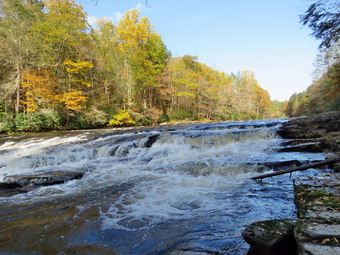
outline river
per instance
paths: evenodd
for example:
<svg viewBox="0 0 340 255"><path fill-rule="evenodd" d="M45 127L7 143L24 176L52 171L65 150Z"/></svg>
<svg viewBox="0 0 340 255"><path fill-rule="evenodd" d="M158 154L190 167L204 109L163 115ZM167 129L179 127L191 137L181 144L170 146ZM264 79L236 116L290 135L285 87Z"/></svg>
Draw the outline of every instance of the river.
<svg viewBox="0 0 340 255"><path fill-rule="evenodd" d="M0 197L0 254L224 254L244 254L249 247L242 239L241 233L246 226L255 221L270 219L296 218L292 180L286 175L265 179L261 182L250 180L252 176L271 170L271 165L294 160L305 162L324 159L327 154L317 153L279 152L284 140L276 135L276 131L285 120L263 120L255 121L211 123L121 131L103 130L27 135L0 138L0 182L7 175L43 174L53 171L75 171L84 173L83 178L56 185L40 187L29 192L7 197ZM311 170L302 174L314 174Z"/></svg>

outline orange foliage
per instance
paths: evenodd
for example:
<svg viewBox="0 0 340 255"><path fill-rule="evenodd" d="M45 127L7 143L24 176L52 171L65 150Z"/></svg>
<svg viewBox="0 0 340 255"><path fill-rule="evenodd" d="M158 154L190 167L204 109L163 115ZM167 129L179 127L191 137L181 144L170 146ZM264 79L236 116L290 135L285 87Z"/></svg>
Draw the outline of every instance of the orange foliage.
<svg viewBox="0 0 340 255"><path fill-rule="evenodd" d="M67 92L62 95L61 100L65 104L65 108L68 110L72 110L77 111L81 110L85 104L87 100L87 97L83 95L83 92L81 91L70 91L72 92Z"/></svg>
<svg viewBox="0 0 340 255"><path fill-rule="evenodd" d="M57 95L58 91L55 80L50 76L48 70L28 70L23 73L22 78L22 86L25 90L24 100L21 102L26 105L26 112L33 112L37 111L40 107L51 107L57 103Z"/></svg>

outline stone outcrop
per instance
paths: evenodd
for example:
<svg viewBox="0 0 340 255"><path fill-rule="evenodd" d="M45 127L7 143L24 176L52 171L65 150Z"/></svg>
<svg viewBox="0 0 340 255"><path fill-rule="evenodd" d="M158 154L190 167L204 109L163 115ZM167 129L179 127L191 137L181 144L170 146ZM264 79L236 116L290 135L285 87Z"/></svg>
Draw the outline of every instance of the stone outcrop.
<svg viewBox="0 0 340 255"><path fill-rule="evenodd" d="M311 145L312 142L317 143L316 150L324 149L328 149L334 151L340 151L340 112L339 111L335 112L328 112L308 117L301 117L292 119L282 125L282 127L277 133L282 137L288 139L303 139L303 142L309 144L309 148L307 147L308 150L314 150Z"/></svg>

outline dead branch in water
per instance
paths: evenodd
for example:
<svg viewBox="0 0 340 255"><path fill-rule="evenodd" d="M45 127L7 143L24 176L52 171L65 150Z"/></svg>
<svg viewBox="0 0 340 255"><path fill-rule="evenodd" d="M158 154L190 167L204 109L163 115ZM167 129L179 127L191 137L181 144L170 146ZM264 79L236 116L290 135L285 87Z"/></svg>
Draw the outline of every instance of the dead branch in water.
<svg viewBox="0 0 340 255"><path fill-rule="evenodd" d="M265 174L253 177L251 179L255 180L280 175L297 171L302 171L311 168L318 167L326 165L330 165L340 162L340 157L335 158L326 160L320 161L313 163L301 166L296 167L288 170L284 170L273 172L274 173Z"/></svg>

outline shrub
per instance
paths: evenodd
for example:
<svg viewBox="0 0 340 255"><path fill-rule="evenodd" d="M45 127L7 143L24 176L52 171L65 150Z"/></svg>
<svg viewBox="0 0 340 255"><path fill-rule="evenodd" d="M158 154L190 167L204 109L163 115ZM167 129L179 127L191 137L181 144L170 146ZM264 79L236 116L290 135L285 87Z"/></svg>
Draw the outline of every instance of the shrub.
<svg viewBox="0 0 340 255"><path fill-rule="evenodd" d="M158 119L158 123L165 123L170 121L170 119L167 113L165 112L163 112L162 116Z"/></svg>
<svg viewBox="0 0 340 255"><path fill-rule="evenodd" d="M19 113L15 118L14 120L16 129L16 131L31 131L36 132L41 131L45 129L45 121L46 123L45 117L43 114L35 113L23 114L25 113Z"/></svg>
<svg viewBox="0 0 340 255"><path fill-rule="evenodd" d="M150 116L145 115L145 113L133 112L130 113L133 119L136 123L137 125L144 126L151 125L155 122L154 121Z"/></svg>
<svg viewBox="0 0 340 255"><path fill-rule="evenodd" d="M10 132L14 130L14 124L13 117L12 115L8 115L3 113L0 113L0 133L6 132Z"/></svg>
<svg viewBox="0 0 340 255"><path fill-rule="evenodd" d="M41 113L27 113L29 114L20 113L16 116L14 120L15 126L16 131L29 131L36 132L54 130L58 130L62 129L62 126L63 118L61 114L48 110L42 110L45 112Z"/></svg>
<svg viewBox="0 0 340 255"><path fill-rule="evenodd" d="M136 123L132 118L129 112L125 110L120 110L117 114L113 115L111 120L110 120L108 125L111 126L131 126L136 124Z"/></svg>
<svg viewBox="0 0 340 255"><path fill-rule="evenodd" d="M62 129L64 119L62 114L54 111L53 110L45 109L47 110L42 110L41 116L42 114L43 116L43 121L44 123L42 128L44 129L42 130L58 130Z"/></svg>
<svg viewBox="0 0 340 255"><path fill-rule="evenodd" d="M193 114L191 111L187 111L182 109L175 109L171 111L170 110L168 114L171 120L183 120L187 119L192 120L194 119Z"/></svg>
<svg viewBox="0 0 340 255"><path fill-rule="evenodd" d="M83 129L88 128L88 122L85 114L81 112L76 112L78 113L65 113L69 115L67 115L66 125L65 125L67 129Z"/></svg>
<svg viewBox="0 0 340 255"><path fill-rule="evenodd" d="M85 116L88 123L88 127L92 128L103 127L108 123L108 117L106 113L105 112L94 108L92 111L88 112L85 113Z"/></svg>

